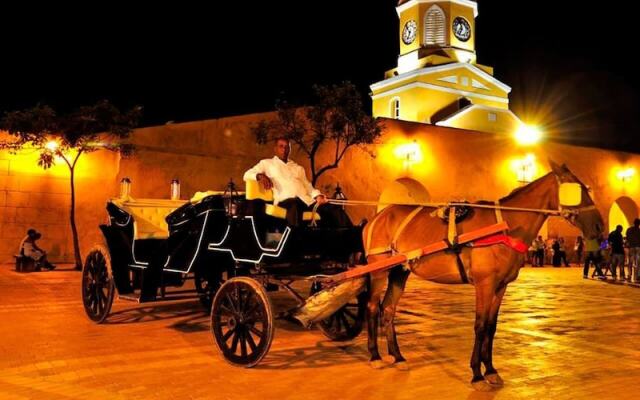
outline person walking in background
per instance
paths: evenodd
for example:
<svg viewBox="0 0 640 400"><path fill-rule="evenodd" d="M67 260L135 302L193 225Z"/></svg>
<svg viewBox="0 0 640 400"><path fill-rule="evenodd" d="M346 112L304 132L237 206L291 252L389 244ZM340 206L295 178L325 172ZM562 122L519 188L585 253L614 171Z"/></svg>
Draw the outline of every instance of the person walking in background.
<svg viewBox="0 0 640 400"><path fill-rule="evenodd" d="M574 246L574 250L576 259L576 263L577 263L579 267L582 263L584 247L584 241L581 235L576 238L576 242Z"/></svg>
<svg viewBox="0 0 640 400"><path fill-rule="evenodd" d="M638 267L640 256L640 219L636 218L633 225L627 229L626 234L627 244L629 251L629 260L628 264L629 268L629 272L627 276L627 280L629 281L634 277L636 282L640 281L640 273ZM634 274L634 268L635 270L635 276Z"/></svg>
<svg viewBox="0 0 640 400"><path fill-rule="evenodd" d="M600 246L599 239L597 236L593 236L587 239L585 245L586 255L583 272L583 278L587 279L588 278L590 263L594 263L595 271L599 278L604 279L604 275L600 267L600 252L599 254Z"/></svg>
<svg viewBox="0 0 640 400"><path fill-rule="evenodd" d="M559 255L561 262L564 263L565 268L570 266L567 260L565 242L563 237L558 238L559 248Z"/></svg>
<svg viewBox="0 0 640 400"><path fill-rule="evenodd" d="M544 254L545 244L542 236L538 236L538 238L533 241L532 246L534 251L532 267L536 267L537 266L542 267L544 264Z"/></svg>
<svg viewBox="0 0 640 400"><path fill-rule="evenodd" d="M620 279L625 281L624 260L624 249L623 238L622 234L623 228L621 225L617 225L615 230L610 233L608 237L608 241L610 249L611 254L610 259L610 269L613 279L616 280L617 278L617 267L620 266Z"/></svg>
<svg viewBox="0 0 640 400"><path fill-rule="evenodd" d="M553 267L560 267L561 265L560 248L560 244L558 239L557 239L553 241L552 248L552 254L553 252L552 259L552 263Z"/></svg>

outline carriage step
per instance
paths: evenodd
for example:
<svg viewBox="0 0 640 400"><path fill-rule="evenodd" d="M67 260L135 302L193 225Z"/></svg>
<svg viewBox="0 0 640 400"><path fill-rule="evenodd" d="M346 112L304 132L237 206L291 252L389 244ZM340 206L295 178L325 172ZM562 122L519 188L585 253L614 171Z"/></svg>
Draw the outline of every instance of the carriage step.
<svg viewBox="0 0 640 400"><path fill-rule="evenodd" d="M119 294L118 297L118 299L127 301L139 303L140 302L140 298L137 296L133 296L129 295Z"/></svg>

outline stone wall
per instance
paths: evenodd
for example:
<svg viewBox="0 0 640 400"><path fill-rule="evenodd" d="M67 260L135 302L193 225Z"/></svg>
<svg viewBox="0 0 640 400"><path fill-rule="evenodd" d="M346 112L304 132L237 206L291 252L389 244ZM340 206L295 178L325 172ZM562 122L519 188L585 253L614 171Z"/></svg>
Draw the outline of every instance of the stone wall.
<svg viewBox="0 0 640 400"><path fill-rule="evenodd" d="M574 173L593 189L593 198L606 221L611 206L620 196L628 196L637 203L640 193L640 185L637 175L624 184L616 178L616 170L633 166L640 170L640 155L550 143L527 149L518 147L510 137L385 119L386 131L379 143L363 149L356 147L347 152L340 168L324 174L318 182L318 188L331 196L338 181L350 199L377 200L386 188L401 178L412 179L424 186L432 201L496 199L505 196L519 185L512 163L530 152L536 155L536 177L550 171L546 159L567 164ZM261 119L274 117L272 113L266 113L137 129L130 140L139 148L134 156L126 158L105 151L84 155L78 167L77 219L82 251L86 252L94 243L101 241L98 225L106 219L105 202L118 193L118 182L125 176L132 180L132 196L136 198L168 198L171 179L180 178L183 199L189 199L196 191L223 190L231 177L243 190L242 174L261 158L273 156L272 145L258 146L249 128ZM45 171L36 166L35 154L13 155L0 151L0 261L9 262L27 228L34 227L43 232L42 247L50 250L53 261L72 261L69 219L69 196L68 172L64 164ZM397 147L414 142L420 147L420 160L409 163L396 153ZM355 223L375 214L375 206L347 208ZM548 234L575 236L575 231L559 223L551 223ZM320 154L319 165L330 161L334 150L329 146ZM305 157L294 150L291 158L306 167L308 163Z"/></svg>

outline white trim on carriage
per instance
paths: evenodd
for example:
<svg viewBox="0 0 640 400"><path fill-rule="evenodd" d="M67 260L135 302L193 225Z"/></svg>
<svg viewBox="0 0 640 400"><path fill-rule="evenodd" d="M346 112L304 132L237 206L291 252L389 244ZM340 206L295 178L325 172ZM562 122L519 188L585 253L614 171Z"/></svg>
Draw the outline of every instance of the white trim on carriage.
<svg viewBox="0 0 640 400"><path fill-rule="evenodd" d="M276 248L269 248L263 247L258 237L253 216L247 216L243 218L251 219L251 224L256 242L263 252L260 257L256 260L237 258L232 249L219 248L217 247L225 241L229 232L229 226L225 235L225 236L221 242L208 244L208 250L213 251L226 252L230 253L234 261L247 262L256 264L260 263L265 256L272 257L279 257L282 251L291 231L291 227L286 227L282 237ZM275 254L264 253L267 252L275 252Z"/></svg>

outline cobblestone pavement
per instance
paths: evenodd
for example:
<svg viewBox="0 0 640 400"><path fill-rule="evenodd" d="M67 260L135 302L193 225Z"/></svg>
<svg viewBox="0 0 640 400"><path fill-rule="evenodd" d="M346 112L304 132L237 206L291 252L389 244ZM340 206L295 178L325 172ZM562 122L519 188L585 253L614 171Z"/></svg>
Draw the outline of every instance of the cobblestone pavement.
<svg viewBox="0 0 640 400"><path fill-rule="evenodd" d="M85 317L80 300L80 274L71 270L20 274L3 265L0 271L0 399L62 399L66 398L117 399L173 398L178 399L415 399L422 398L445 399L636 399L640 376L640 287L581 279L582 268L525 268L516 282L510 285L503 305L495 347L495 363L506 383L503 389L488 393L474 392L470 386L469 356L473 341L473 315L474 293L470 286L442 286L410 278L398 317L399 343L412 368L407 373L391 367L374 371L367 365L366 334L349 343L331 343L317 330L307 331L285 321L277 321L275 338L269 354L257 368L247 370L229 366L214 349L206 315L195 300L142 306L116 299L109 323L97 326ZM282 306L285 300L281 293L274 296L274 302Z"/></svg>

